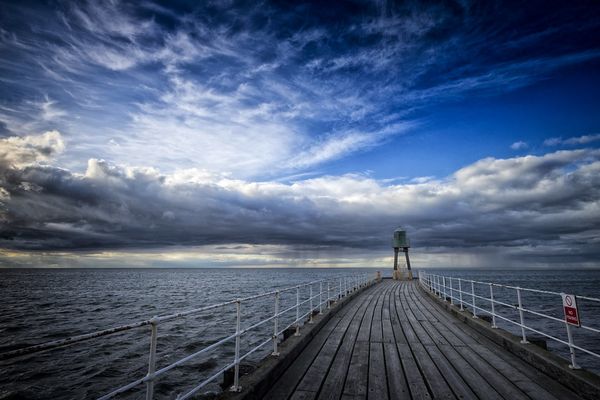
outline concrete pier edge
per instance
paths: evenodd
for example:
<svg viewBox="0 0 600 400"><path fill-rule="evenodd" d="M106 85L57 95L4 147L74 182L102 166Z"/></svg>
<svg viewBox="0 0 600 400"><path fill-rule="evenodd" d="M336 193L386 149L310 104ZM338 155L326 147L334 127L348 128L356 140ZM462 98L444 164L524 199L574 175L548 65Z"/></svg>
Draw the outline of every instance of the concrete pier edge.
<svg viewBox="0 0 600 400"><path fill-rule="evenodd" d="M469 326L479 333L544 373L585 398L591 400L600 399L600 376L584 369L574 370L569 367L569 361L547 350L532 344L524 344L520 343L521 338L500 328L492 329L491 324L480 318L473 318L472 313L466 310L461 312L459 307L451 304L418 285L420 289L456 318Z"/></svg>

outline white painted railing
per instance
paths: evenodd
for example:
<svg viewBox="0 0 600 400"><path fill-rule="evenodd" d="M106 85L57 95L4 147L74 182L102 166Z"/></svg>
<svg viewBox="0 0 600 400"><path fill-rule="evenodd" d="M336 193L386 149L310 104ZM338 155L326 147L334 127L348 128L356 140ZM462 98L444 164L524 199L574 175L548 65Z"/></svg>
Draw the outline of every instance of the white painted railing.
<svg viewBox="0 0 600 400"><path fill-rule="evenodd" d="M150 319L99 331L18 349L0 354L0 360L14 358L67 346L80 342L119 333L146 326L150 326L150 345L148 363L148 371L146 375L114 390L99 398L103 400L112 398L142 384L146 385L146 399L152 399L154 395L154 385L159 377L171 370L197 357L229 342L235 341L235 355L233 361L229 363L185 393L179 394L178 399L186 399L191 397L230 368L234 368L234 381L231 391L241 391L239 364L252 354L272 342L273 346L272 356L279 356L278 345L280 338L287 329L295 327L295 335L300 335L300 329L306 317L311 324L315 313L323 314L323 307L330 308L334 302L350 294L375 282L375 278L365 274L319 280L282 289L185 311L179 313L154 317ZM236 325L235 332L196 352L188 355L168 365L156 370L156 355L158 336L158 327L161 323L208 311L219 310L235 304ZM242 305L257 299L262 299L272 297L274 310L272 315L242 329ZM268 334L259 344L242 355L240 349L240 342L243 335L269 322L273 324L272 334ZM295 293L295 304L280 311L281 295L289 293ZM279 325L280 317L291 312L295 312L295 319L282 329Z"/></svg>
<svg viewBox="0 0 600 400"><path fill-rule="evenodd" d="M572 329L582 329L595 335L600 334L600 329L586 325L582 323L579 327L569 324L566 320L538 311L526 308L522 299L522 293L532 293L557 296L557 308L562 308L562 299L563 293L519 287L432 274L420 270L419 280L422 287L444 300L460 308L461 312L469 308L473 318L478 318L478 315L486 314L491 316L491 327L497 329L497 319L507 322L520 328L521 334L521 343L528 345L527 332L533 332L568 347L571 359L570 369L580 369L576 361L576 350L600 359L600 354L575 344ZM524 317L528 314L553 321L564 325L567 337L566 341L555 336L556 332L544 332L542 328L533 326ZM495 298L494 288L503 288L514 292L516 304L510 304ZM518 320L514 320L505 314L496 312L497 306L518 311ZM600 305L600 299L584 296L576 296L577 300L591 301ZM488 304L489 308L483 306Z"/></svg>

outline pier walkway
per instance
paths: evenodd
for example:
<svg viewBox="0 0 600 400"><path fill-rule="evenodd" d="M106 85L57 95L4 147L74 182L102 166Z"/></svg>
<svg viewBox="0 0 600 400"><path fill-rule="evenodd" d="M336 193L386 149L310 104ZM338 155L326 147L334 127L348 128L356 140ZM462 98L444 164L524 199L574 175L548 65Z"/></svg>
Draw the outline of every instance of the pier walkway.
<svg viewBox="0 0 600 400"><path fill-rule="evenodd" d="M269 390L264 399L378 399L534 399L547 400L556 399L581 399L575 393L483 336L441 308L439 304L420 289L417 282L383 280L381 284L373 285L352 299L325 324Z"/></svg>

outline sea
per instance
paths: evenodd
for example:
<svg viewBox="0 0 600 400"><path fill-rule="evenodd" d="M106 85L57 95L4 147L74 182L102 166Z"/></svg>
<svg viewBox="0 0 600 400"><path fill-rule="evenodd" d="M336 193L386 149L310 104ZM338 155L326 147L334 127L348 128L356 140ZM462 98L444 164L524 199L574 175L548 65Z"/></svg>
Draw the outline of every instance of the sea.
<svg viewBox="0 0 600 400"><path fill-rule="evenodd" d="M332 280L332 290L338 290L341 278L366 274L374 278L376 272L374 268L330 269L308 268L257 269L247 268L209 269L0 269L0 353L24 347L192 309L323 279ZM0 399L53 399L96 398L147 374L150 328L146 326L109 336L98 338L65 347L0 362ZM236 316L235 304L207 312L201 312L158 325L157 369L195 352L235 332ZM554 270L428 269L427 272L460 278L600 298L600 270ZM174 368L158 380L155 388L156 398L172 398L190 389L234 360L234 344L233 340ZM561 296L522 291L524 308L563 319ZM250 326L274 313L274 295L241 303L242 328ZM526 322L538 330L566 341L565 324L526 313ZM242 354L264 342L272 332L272 323L267 323L244 335L240 344ZM600 329L600 303L579 299L581 320L585 326ZM575 344L600 354L600 334L573 327ZM280 328L291 324L295 318L296 290L281 293L280 310L292 308L280 321ZM244 360L244 368L251 369L273 350L269 343ZM600 374L600 360L577 351L577 360L583 367ZM517 304L515 290L495 288L495 298L508 304ZM199 398L211 398L221 391L220 377L201 390ZM565 358L569 356L568 347L548 339L548 349ZM142 398L145 392L142 384L117 398ZM513 308L497 306L496 311L513 320L519 319ZM499 319L498 326L519 335L519 327ZM482 296L489 296L489 285L476 284L475 291ZM476 306L489 309L489 303L476 298ZM305 287L299 294L303 300L310 294ZM466 295L463 299L467 308L473 300ZM529 332L530 337L542 338L537 334ZM392 271L383 271L384 277Z"/></svg>

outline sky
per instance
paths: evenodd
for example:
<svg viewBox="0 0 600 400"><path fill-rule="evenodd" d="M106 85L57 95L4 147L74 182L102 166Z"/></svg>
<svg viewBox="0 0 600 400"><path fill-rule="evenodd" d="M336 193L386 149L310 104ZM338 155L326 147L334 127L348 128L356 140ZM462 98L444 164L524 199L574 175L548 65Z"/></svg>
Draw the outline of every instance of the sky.
<svg viewBox="0 0 600 400"><path fill-rule="evenodd" d="M414 267L600 267L600 5L595 1L530 1L526 2L468 1L338 1L332 2L228 1L89 1L5 1L0 4L0 267L142 267L147 266L248 267L389 267L392 231L400 225L409 232Z"/></svg>

